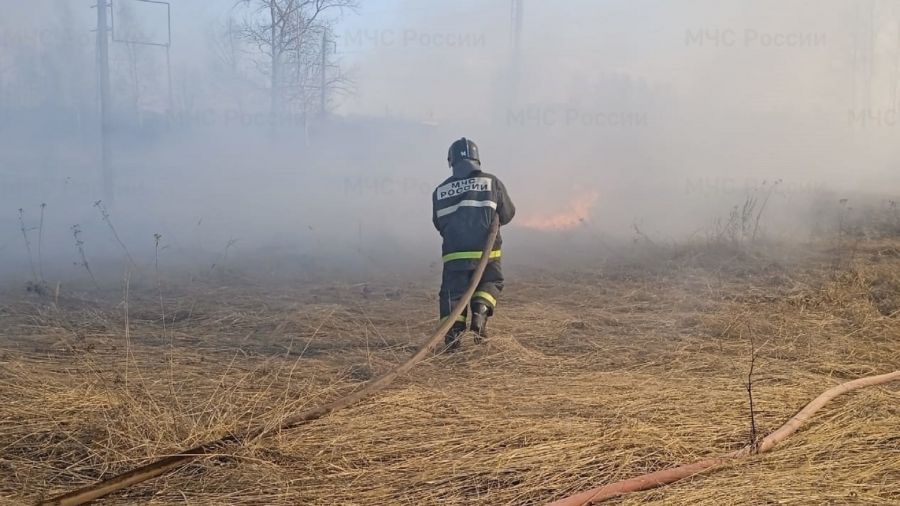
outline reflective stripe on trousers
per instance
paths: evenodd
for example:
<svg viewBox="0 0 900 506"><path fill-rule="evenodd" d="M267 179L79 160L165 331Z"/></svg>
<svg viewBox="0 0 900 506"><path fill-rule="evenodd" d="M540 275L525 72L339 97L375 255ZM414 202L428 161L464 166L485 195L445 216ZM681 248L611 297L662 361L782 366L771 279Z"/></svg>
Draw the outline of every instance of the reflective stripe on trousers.
<svg viewBox="0 0 900 506"><path fill-rule="evenodd" d="M444 263L456 260L477 260L481 259L483 255L483 251L463 251L446 254L442 258ZM502 254L501 250L495 250L490 253L489 258L494 259L501 258Z"/></svg>
<svg viewBox="0 0 900 506"><path fill-rule="evenodd" d="M497 304L496 298L489 293L485 291L476 291L473 296L473 300L476 299L481 299L489 303L491 307L495 307Z"/></svg>

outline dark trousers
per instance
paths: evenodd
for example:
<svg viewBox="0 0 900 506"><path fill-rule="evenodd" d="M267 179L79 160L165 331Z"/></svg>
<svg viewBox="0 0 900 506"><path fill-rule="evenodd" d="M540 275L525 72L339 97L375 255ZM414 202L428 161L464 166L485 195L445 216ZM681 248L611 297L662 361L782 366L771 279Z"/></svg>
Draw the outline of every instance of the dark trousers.
<svg viewBox="0 0 900 506"><path fill-rule="evenodd" d="M447 317L455 305L463 296L471 280L474 270L454 270L445 265L442 276L442 283L439 295L439 310L441 319ZM485 304L489 309L489 315L492 315L503 288L504 282L500 260L494 260L488 264L472 299L472 303L479 302ZM463 322L468 311L464 311L458 321Z"/></svg>

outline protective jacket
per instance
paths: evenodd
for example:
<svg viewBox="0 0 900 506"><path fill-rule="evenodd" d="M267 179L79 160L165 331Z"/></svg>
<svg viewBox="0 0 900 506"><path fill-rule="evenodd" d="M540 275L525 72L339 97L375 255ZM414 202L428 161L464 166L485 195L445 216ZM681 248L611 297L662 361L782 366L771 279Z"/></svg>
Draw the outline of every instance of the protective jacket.
<svg viewBox="0 0 900 506"><path fill-rule="evenodd" d="M453 175L438 186L433 194L433 222L443 239L442 253L445 269L454 270L468 270L473 269L482 255L482 250L487 239L494 211L498 214L501 226L511 222L515 214L515 208L502 182L494 175L482 171L479 163L468 160L461 160L453 165ZM502 237L498 234L491 256L492 260L500 259L501 255Z"/></svg>

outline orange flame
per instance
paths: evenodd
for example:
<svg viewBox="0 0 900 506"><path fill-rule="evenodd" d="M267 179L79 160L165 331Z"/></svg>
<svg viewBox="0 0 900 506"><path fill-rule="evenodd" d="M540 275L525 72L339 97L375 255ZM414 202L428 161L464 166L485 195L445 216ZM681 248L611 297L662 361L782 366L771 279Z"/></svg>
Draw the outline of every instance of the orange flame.
<svg viewBox="0 0 900 506"><path fill-rule="evenodd" d="M581 225L590 217L591 212L600 197L597 191L590 191L576 196L571 202L570 207L567 211L545 216L537 216L527 217L520 221L520 225L526 228L543 231L559 231L572 229Z"/></svg>

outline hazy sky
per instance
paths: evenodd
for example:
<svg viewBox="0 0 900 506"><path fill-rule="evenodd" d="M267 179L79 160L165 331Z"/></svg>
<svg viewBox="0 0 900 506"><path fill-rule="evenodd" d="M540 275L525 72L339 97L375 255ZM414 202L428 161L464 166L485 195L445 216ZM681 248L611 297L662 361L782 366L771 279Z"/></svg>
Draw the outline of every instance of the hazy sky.
<svg viewBox="0 0 900 506"><path fill-rule="evenodd" d="M655 233L674 237L709 227L766 182L784 180L772 213L795 218L794 231L813 214L810 201L836 198L825 190L895 195L900 185L897 144L900 67L900 3L886 0L614 0L526 1L519 58L512 51L509 0L412 1L408 0L361 0L358 12L346 12L333 28L334 63L353 82L344 93L333 92L329 99L337 119L325 125L288 110L281 138L271 138L265 77L247 64L241 77L224 72L220 43L234 0L172 0L172 55L173 110L169 110L164 49L112 44L114 103L121 121L112 144L119 199L115 214L125 232L144 242L158 229L186 244L201 221L206 243L225 244L231 236L258 237L259 241L340 242L432 240L429 193L447 174L445 154L450 141L464 135L479 141L486 168L503 177L521 211L520 229L578 211L596 232L628 234L636 221ZM91 204L98 196L94 15L89 0L5 1L0 22L0 175L0 201L10 204L0 216L0 255L14 251L19 225L15 210L51 201L60 239L71 254L70 226L77 220L88 234L102 235L104 224ZM117 0L118 8L134 8L135 31L151 39L162 35L159 7ZM336 202L341 205L321 214L320 208Z"/></svg>

